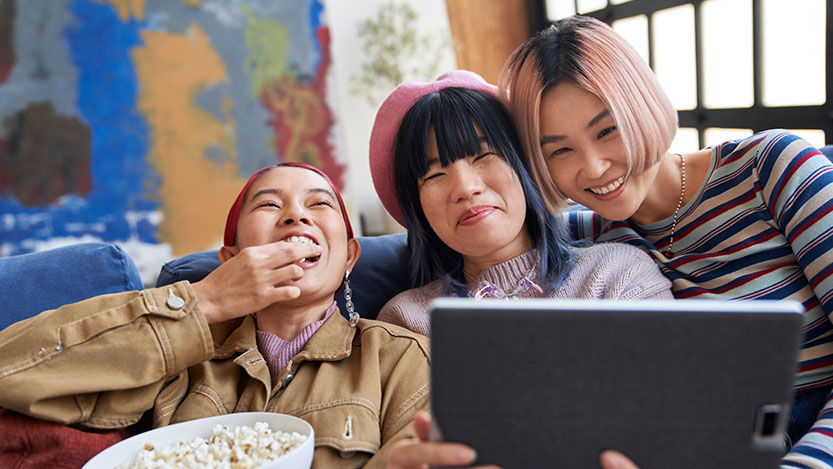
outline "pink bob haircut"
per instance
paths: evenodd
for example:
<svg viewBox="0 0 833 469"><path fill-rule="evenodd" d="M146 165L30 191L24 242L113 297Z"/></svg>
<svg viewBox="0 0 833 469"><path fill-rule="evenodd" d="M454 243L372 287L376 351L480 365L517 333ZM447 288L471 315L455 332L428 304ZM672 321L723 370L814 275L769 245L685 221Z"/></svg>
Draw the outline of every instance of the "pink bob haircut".
<svg viewBox="0 0 833 469"><path fill-rule="evenodd" d="M515 50L501 71L499 83L503 99L515 119L532 176L550 211L556 213L565 206L566 199L553 182L541 151L540 128L541 99L546 92L561 83L568 82L597 96L608 108L621 136L631 174L639 174L657 162L667 152L678 128L677 113L650 68L632 47L607 24L589 17L573 16L563 20L542 31Z"/></svg>

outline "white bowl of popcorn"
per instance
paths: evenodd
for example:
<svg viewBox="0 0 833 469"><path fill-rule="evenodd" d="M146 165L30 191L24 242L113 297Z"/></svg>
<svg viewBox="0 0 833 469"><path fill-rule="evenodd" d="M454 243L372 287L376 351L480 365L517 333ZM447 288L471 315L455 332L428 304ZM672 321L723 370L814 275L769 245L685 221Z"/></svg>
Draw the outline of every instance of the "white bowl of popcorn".
<svg viewBox="0 0 833 469"><path fill-rule="evenodd" d="M204 418L158 428L126 439L104 450L85 464L82 469L143 468L217 468L240 469L256 468L271 469L309 469L312 463L314 448L314 431L310 424L299 418L283 414L263 412L247 412Z"/></svg>

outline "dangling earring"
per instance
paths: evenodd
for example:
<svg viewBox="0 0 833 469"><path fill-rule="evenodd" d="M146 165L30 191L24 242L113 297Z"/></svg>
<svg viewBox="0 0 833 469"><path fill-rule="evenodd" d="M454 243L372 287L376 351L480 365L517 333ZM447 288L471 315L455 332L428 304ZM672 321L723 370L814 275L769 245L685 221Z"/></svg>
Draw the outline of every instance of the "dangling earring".
<svg viewBox="0 0 833 469"><path fill-rule="evenodd" d="M352 292L349 281L350 270L346 269L345 273L344 282L344 290L345 306L349 316L349 321L351 326L354 327L356 326L360 318L359 313L355 312L354 305L352 301Z"/></svg>

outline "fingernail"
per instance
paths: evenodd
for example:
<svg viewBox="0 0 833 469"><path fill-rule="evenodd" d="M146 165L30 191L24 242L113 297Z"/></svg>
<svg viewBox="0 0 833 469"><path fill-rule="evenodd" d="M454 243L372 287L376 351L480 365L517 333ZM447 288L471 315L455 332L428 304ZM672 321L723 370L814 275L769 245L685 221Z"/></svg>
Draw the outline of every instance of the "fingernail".
<svg viewBox="0 0 833 469"><path fill-rule="evenodd" d="M476 451L470 448L459 448L456 455L458 459L461 463L466 463L473 462L477 457Z"/></svg>

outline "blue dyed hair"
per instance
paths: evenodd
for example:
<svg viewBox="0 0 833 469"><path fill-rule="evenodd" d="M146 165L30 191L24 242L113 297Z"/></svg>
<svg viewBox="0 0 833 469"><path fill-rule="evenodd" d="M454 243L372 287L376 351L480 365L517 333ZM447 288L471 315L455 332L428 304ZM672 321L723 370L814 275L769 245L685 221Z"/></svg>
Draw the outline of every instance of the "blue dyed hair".
<svg viewBox="0 0 833 469"><path fill-rule="evenodd" d="M540 286L549 292L561 282L572 265L571 253L561 217L549 213L540 195L536 190L521 155L522 148L516 128L506 108L495 98L485 93L465 88L448 87L426 95L414 104L404 116L396 137L394 163L394 179L398 202L402 210L408 232L408 245L412 269L411 280L415 287L437 279L442 279L445 292L462 296L467 296L462 255L445 244L432 229L421 207L418 182L428 171L427 137L430 130L434 130L438 148L440 164L445 167L469 155L479 154L484 140L489 149L502 157L517 174L525 196L526 206L525 227L539 253L538 263ZM482 132L482 139L478 132L478 127Z"/></svg>

